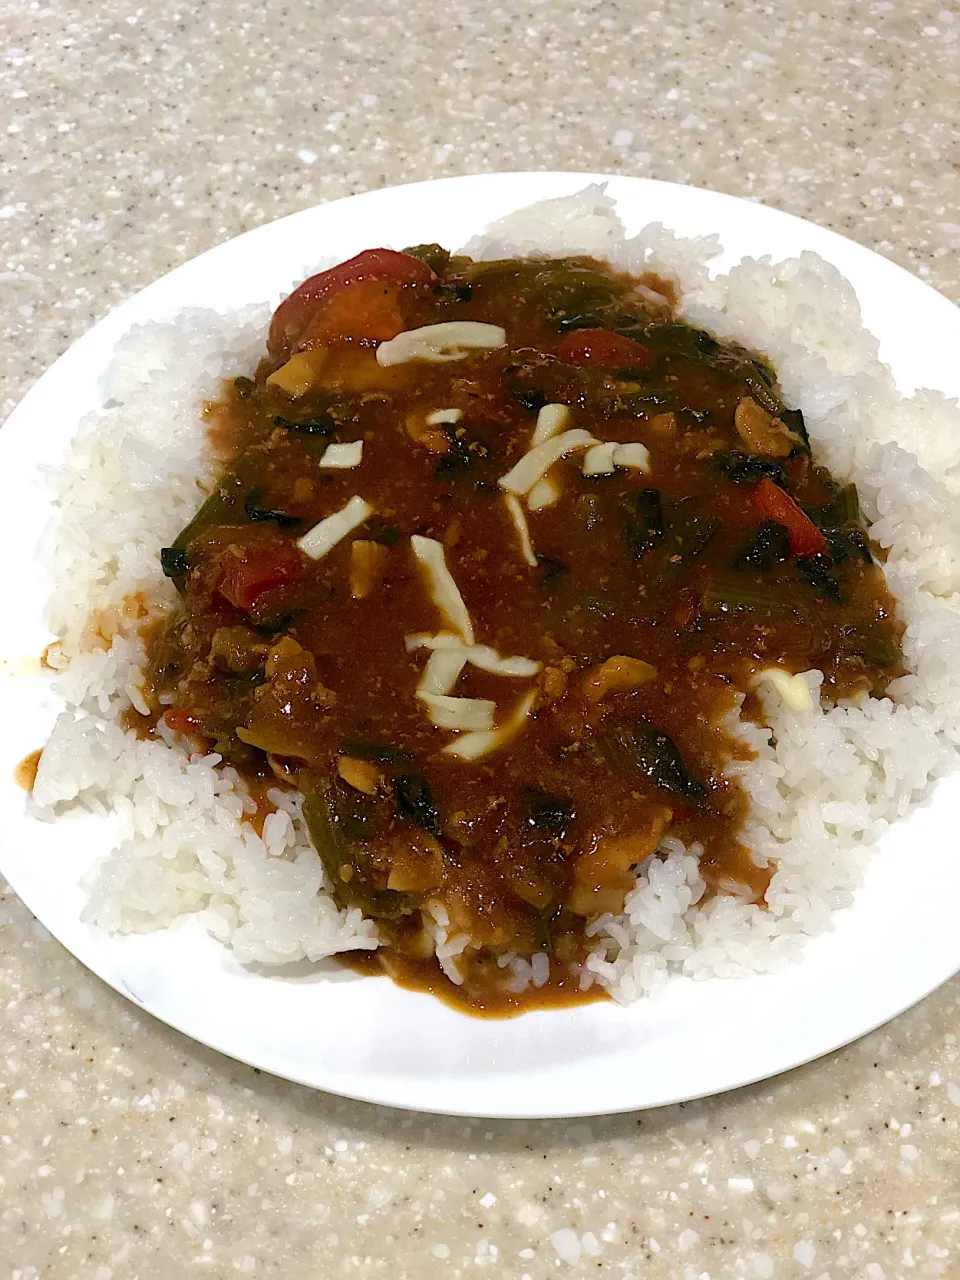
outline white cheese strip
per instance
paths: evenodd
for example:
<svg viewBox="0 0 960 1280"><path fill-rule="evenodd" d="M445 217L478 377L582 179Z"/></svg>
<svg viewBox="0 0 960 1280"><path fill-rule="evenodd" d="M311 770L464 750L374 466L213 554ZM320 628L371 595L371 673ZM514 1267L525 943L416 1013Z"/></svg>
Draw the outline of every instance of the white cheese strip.
<svg viewBox="0 0 960 1280"><path fill-rule="evenodd" d="M613 461L617 467L635 469L646 472L650 471L650 458L648 450L642 443L636 442L617 445L614 450Z"/></svg>
<svg viewBox="0 0 960 1280"><path fill-rule="evenodd" d="M508 491L521 495L527 494L552 465L570 453L598 443L586 430L574 429L563 433L529 450L499 482L500 486Z"/></svg>
<svg viewBox="0 0 960 1280"><path fill-rule="evenodd" d="M554 403L545 405L539 411L535 429L531 441L531 447L535 447L552 438L565 428L569 420L570 414L569 406Z"/></svg>
<svg viewBox="0 0 960 1280"><path fill-rule="evenodd" d="M532 512L536 512L556 503L561 496L561 489L558 483L549 476L545 476L531 488L527 498L527 507Z"/></svg>
<svg viewBox="0 0 960 1280"><path fill-rule="evenodd" d="M520 544L522 557L529 566L536 567L537 563L537 558L533 548L525 515L518 499L514 494L507 493L505 497L507 508L515 526Z"/></svg>
<svg viewBox="0 0 960 1280"><path fill-rule="evenodd" d="M432 412L425 418L426 425L455 424L463 417L463 411L455 408L441 409Z"/></svg>
<svg viewBox="0 0 960 1280"><path fill-rule="evenodd" d="M505 724L498 728L467 733L444 748L444 752L465 760L477 760L502 747L519 733L529 715L536 697L536 690L530 690L522 699Z"/></svg>
<svg viewBox="0 0 960 1280"><path fill-rule="evenodd" d="M427 707L433 724L438 728L463 732L488 731L493 727L497 704L490 700L427 694L417 694Z"/></svg>
<svg viewBox="0 0 960 1280"><path fill-rule="evenodd" d="M807 712L813 710L814 704L808 685L800 674L792 675L779 668L772 667L759 672L753 679L752 684L756 687L764 683L775 689L788 709L797 712Z"/></svg>
<svg viewBox="0 0 960 1280"><path fill-rule="evenodd" d="M314 559L319 559L326 555L333 547L367 520L375 509L359 496L353 496L342 509L321 521L299 539L297 544L304 553Z"/></svg>
<svg viewBox="0 0 960 1280"><path fill-rule="evenodd" d="M466 646L455 636L449 633L442 632L435 635L423 634L410 634L405 639L405 645L408 652L423 648L434 650L454 650L462 654L469 664L492 673L510 677L527 678L534 676L540 671L542 664L532 659L520 656L502 657L490 646L474 645Z"/></svg>
<svg viewBox="0 0 960 1280"><path fill-rule="evenodd" d="M613 473L615 469L614 455L618 446L612 442L605 442L594 446L587 450L583 462L582 471L585 476L607 475Z"/></svg>
<svg viewBox="0 0 960 1280"><path fill-rule="evenodd" d="M431 654L425 667L417 689L418 696L431 695L437 696L450 694L466 663L466 658L459 649L435 649Z"/></svg>
<svg viewBox="0 0 960 1280"><path fill-rule="evenodd" d="M424 565L430 579L431 595L438 608L466 644L472 645L475 637L472 621L458 588L446 565L443 546L438 541L415 534L411 539L411 545L416 558Z"/></svg>
<svg viewBox="0 0 960 1280"><path fill-rule="evenodd" d="M495 349L506 345L506 336L503 328L490 324L471 321L451 321L406 331L379 345L376 354L378 364L383 368L416 360L437 363L464 359L475 350Z"/></svg>
<svg viewBox="0 0 960 1280"><path fill-rule="evenodd" d="M356 467L361 463L363 451L363 440L346 443L335 443L328 445L320 459L319 465L326 468L349 469Z"/></svg>

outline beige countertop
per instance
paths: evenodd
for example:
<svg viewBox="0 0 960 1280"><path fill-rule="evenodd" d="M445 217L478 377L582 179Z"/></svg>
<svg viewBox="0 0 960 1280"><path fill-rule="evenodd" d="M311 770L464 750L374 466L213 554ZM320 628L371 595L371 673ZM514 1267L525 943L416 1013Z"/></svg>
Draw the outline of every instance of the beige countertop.
<svg viewBox="0 0 960 1280"><path fill-rule="evenodd" d="M445 174L526 168L610 170L702 185L757 199L826 224L893 258L954 298L960 297L960 8L908 0L821 3L607 2L322 3L96 0L6 4L0 70L0 363L4 411L63 349L113 304L204 249L281 214L370 187ZM859 1044L777 1080L724 1097L648 1113L579 1122L470 1122L394 1112L310 1092L226 1060L147 1018L73 962L8 891L0 906L0 1280L144 1280L169 1276L412 1277L600 1275L618 1280L719 1280L723 1277L904 1278L960 1276L960 1071L956 981Z"/></svg>

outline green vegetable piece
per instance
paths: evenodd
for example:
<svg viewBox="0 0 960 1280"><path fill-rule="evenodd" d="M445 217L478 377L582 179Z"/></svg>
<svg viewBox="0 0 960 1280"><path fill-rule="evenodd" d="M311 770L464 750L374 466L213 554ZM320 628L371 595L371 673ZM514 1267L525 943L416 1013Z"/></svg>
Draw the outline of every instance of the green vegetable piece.
<svg viewBox="0 0 960 1280"><path fill-rule="evenodd" d="M708 794L707 786L688 770L677 747L669 737L643 719L633 725L621 727L602 736L599 741L600 750L610 765L624 774L636 769L659 788L687 800L700 801Z"/></svg>
<svg viewBox="0 0 960 1280"><path fill-rule="evenodd" d="M450 252L437 243L431 243L412 246L404 249L403 253L424 263L439 276L443 275L446 270L451 256Z"/></svg>
<svg viewBox="0 0 960 1280"><path fill-rule="evenodd" d="M664 562L658 576L658 582L662 590L674 584L703 552L721 527L718 519L697 512L689 500L676 503L664 510L665 531L663 541Z"/></svg>
<svg viewBox="0 0 960 1280"><path fill-rule="evenodd" d="M790 555L789 535L785 527L777 522L767 519L763 523L735 560L735 567L767 570L788 560Z"/></svg>
<svg viewBox="0 0 960 1280"><path fill-rule="evenodd" d="M294 526L301 523L300 518L275 509L265 507L261 505L262 493L261 489L253 488L247 495L244 502L244 510L247 517L251 522L273 522L282 528Z"/></svg>
<svg viewBox="0 0 960 1280"><path fill-rule="evenodd" d="M180 548L172 547L161 548L160 555L161 568L164 576L175 579L183 576L188 572L189 564L186 551Z"/></svg>
<svg viewBox="0 0 960 1280"><path fill-rule="evenodd" d="M624 523L626 538L635 559L639 558L662 538L664 531L664 518L660 492L655 489L640 489L630 496L624 508Z"/></svg>
<svg viewBox="0 0 960 1280"><path fill-rule="evenodd" d="M738 574L714 579L706 585L701 598L701 606L705 614L715 615L736 612L751 612L769 616L784 615L795 612L794 607L783 597L783 585L748 579Z"/></svg>
<svg viewBox="0 0 960 1280"><path fill-rule="evenodd" d="M570 800L535 787L524 787L520 793L520 804L526 826L539 831L543 831L559 840L564 840L568 826L576 817L574 806Z"/></svg>
<svg viewBox="0 0 960 1280"><path fill-rule="evenodd" d="M387 919L397 919L411 912L412 907L406 895L376 886L368 849L362 841L366 825L355 816L341 810L334 787L316 774L303 770L298 775L298 784L304 796L303 815L311 841L320 859L336 900L343 907L357 907L367 913ZM341 871L349 867L349 878L345 880Z"/></svg>
<svg viewBox="0 0 960 1280"><path fill-rule="evenodd" d="M394 796L400 808L415 824L437 838L441 835L440 819L431 790L423 774L418 772L397 776L393 781Z"/></svg>

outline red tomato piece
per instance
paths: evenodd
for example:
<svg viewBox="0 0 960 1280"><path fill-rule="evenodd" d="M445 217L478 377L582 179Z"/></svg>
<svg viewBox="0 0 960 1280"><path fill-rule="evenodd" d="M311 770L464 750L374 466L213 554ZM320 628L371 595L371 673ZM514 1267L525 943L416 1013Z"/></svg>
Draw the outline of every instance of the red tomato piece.
<svg viewBox="0 0 960 1280"><path fill-rule="evenodd" d="M575 364L590 364L606 368L646 368L654 363L655 357L651 350L633 339L604 329L582 329L569 332L561 340L558 347L558 354L563 361Z"/></svg>
<svg viewBox="0 0 960 1280"><path fill-rule="evenodd" d="M298 581L304 572L303 556L295 544L281 539L273 541L231 548L223 563L223 572L218 589L221 595L237 608L248 611L267 590Z"/></svg>
<svg viewBox="0 0 960 1280"><path fill-rule="evenodd" d="M819 530L792 498L769 477L765 476L753 490L753 500L756 511L763 519L770 519L784 526L788 532L791 554L802 558L828 553L828 544Z"/></svg>
<svg viewBox="0 0 960 1280"><path fill-rule="evenodd" d="M367 279L356 283L334 295L321 307L299 339L297 346L298 351L308 351L320 346L330 346L356 342L362 346L374 346L395 336L403 330L404 324L398 301L399 288L379 280Z"/></svg>
<svg viewBox="0 0 960 1280"><path fill-rule="evenodd" d="M288 356L297 350L300 338L310 326L320 309L333 295L350 286L365 280L388 281L403 287L433 284L438 279L431 268L416 258L393 250L379 248L367 250L338 265L307 279L284 300L274 313L267 344L269 353L274 357Z"/></svg>
<svg viewBox="0 0 960 1280"><path fill-rule="evenodd" d="M172 730L191 737L204 737L201 718L189 710L170 708L164 713L163 718L167 726Z"/></svg>

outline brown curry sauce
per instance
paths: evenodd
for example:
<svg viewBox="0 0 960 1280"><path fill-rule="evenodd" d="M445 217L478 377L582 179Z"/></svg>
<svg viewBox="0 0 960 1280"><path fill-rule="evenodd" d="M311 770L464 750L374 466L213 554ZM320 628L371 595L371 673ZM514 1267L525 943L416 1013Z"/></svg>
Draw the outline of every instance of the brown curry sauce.
<svg viewBox="0 0 960 1280"><path fill-rule="evenodd" d="M762 359L677 322L666 283L649 277L639 283L589 259L476 264L428 250L439 282L392 293L405 329L456 319L503 325L508 345L451 362L378 366L372 343L343 340L321 348L309 387L292 396L269 380L291 349L266 357L253 379L237 379L206 413L225 478L165 557L183 606L151 639L148 731L158 716L234 764L260 793L277 779L304 791L309 828L339 900L376 918L384 945L356 963L453 1000L473 1012L504 1013L596 995L577 987L588 919L619 909L640 865L665 833L702 848L700 865L710 893L728 889L761 902L773 868L759 868L739 839L748 801L724 766L750 753L724 727L742 694L744 715L760 716L751 681L761 668L821 669L826 700L882 691L903 669L895 609L861 526L854 488L837 484L811 457L800 415L783 405L774 375ZM478 643L541 663L534 683L466 666L454 694L495 700L502 720L532 683L539 689L533 712L514 739L486 758L466 763L443 752L453 735L434 726L414 694L428 654L406 649L405 637L445 628L409 546L414 533L437 539L472 619ZM538 566L526 565L498 481L529 448L539 409L545 402L570 406L570 427L586 427L598 440L643 443L650 467L585 478L580 454L554 464L560 499L527 517ZM627 335L648 353L636 368L563 360L564 335L599 330ZM376 514L319 561L303 557L295 540L359 493ZM458 988L439 972L420 909L442 903L454 933L470 935ZM785 525L764 517L757 489L788 493L824 549L811 557L792 552ZM552 960L548 986L513 995L498 958L541 951ZM238 604L237 565L274 563L276 583ZM326 470L319 461L329 442L363 440L363 462L353 470ZM452 406L463 411L457 424L428 425L427 415ZM624 658L650 665L654 676L632 682Z"/></svg>

